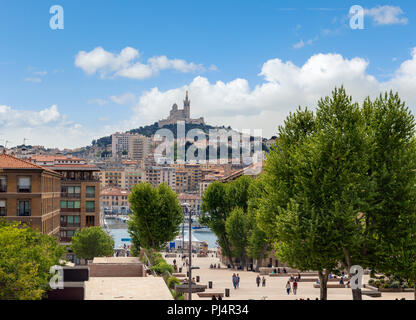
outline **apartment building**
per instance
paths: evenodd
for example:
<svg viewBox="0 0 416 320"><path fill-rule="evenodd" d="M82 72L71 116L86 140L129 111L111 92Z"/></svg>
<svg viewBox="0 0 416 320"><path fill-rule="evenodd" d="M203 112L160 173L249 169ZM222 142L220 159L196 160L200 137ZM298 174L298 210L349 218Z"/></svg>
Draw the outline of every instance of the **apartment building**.
<svg viewBox="0 0 416 320"><path fill-rule="evenodd" d="M101 198L101 204L104 209L104 213L118 213L125 214L129 213L130 209L129 203L128 201L128 197L130 193L128 190L123 190L118 188L112 187L101 190L100 200Z"/></svg>
<svg viewBox="0 0 416 320"><path fill-rule="evenodd" d="M163 166L156 166L152 165L150 166L146 166L145 171L145 181L150 183L153 187L155 187L162 183L166 183L173 191L176 191L176 173L175 168L171 167Z"/></svg>
<svg viewBox="0 0 416 320"><path fill-rule="evenodd" d="M56 172L49 169L15 157L4 153L0 155L0 216L6 217L10 221L19 221L32 227L45 234L51 235L59 237L60 223L60 194L61 182L60 175Z"/></svg>
<svg viewBox="0 0 416 320"><path fill-rule="evenodd" d="M135 135L130 135L128 138L128 154L130 159L135 160L144 160L149 153L150 151L151 143L150 138L147 137L142 135L137 134Z"/></svg>
<svg viewBox="0 0 416 320"><path fill-rule="evenodd" d="M61 178L60 189L60 232L59 236L62 244L69 244L76 231L86 227L100 226L100 181L94 177L94 173L100 169L88 164L82 159L66 157L66 159L58 158L52 161L49 158L48 168L59 173ZM45 161L45 156L35 156L30 160L35 164L39 162ZM69 254L68 259L75 258ZM55 156L47 156L46 157L52 158Z"/></svg>
<svg viewBox="0 0 416 320"><path fill-rule="evenodd" d="M201 166L198 164L176 164L172 166L175 168L176 178L176 192L178 193L195 192L199 192L199 184L202 180L203 175L202 174Z"/></svg>
<svg viewBox="0 0 416 320"><path fill-rule="evenodd" d="M178 199L181 204L186 203L189 205L196 214L200 214L201 212L201 208L202 204L201 197L197 194L193 194L181 193L178 195Z"/></svg>

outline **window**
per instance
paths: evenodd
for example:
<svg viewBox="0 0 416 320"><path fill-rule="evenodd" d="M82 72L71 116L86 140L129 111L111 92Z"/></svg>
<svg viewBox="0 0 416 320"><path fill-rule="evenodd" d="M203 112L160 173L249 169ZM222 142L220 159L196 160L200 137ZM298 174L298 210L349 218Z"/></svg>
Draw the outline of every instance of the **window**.
<svg viewBox="0 0 416 320"><path fill-rule="evenodd" d="M90 198L94 198L95 196L95 186L87 186L86 189L86 197Z"/></svg>
<svg viewBox="0 0 416 320"><path fill-rule="evenodd" d="M19 177L18 180L18 192L31 192L31 178L29 177Z"/></svg>
<svg viewBox="0 0 416 320"><path fill-rule="evenodd" d="M6 208L6 200L0 200L0 216L5 216L7 215Z"/></svg>
<svg viewBox="0 0 416 320"><path fill-rule="evenodd" d="M31 205L30 200L19 200L18 203L18 216L30 216L31 214Z"/></svg>
<svg viewBox="0 0 416 320"><path fill-rule="evenodd" d="M5 177L0 177L0 192L7 192L7 178Z"/></svg>
<svg viewBox="0 0 416 320"><path fill-rule="evenodd" d="M95 222L95 217L93 216L86 216L86 225L89 226L94 226Z"/></svg>
<svg viewBox="0 0 416 320"><path fill-rule="evenodd" d="M61 201L61 208L67 208L67 201Z"/></svg>
<svg viewBox="0 0 416 320"><path fill-rule="evenodd" d="M74 208L79 209L80 209L80 206L81 202L79 201L74 201Z"/></svg>
<svg viewBox="0 0 416 320"><path fill-rule="evenodd" d="M89 212L95 212L95 201L86 201L86 211Z"/></svg>

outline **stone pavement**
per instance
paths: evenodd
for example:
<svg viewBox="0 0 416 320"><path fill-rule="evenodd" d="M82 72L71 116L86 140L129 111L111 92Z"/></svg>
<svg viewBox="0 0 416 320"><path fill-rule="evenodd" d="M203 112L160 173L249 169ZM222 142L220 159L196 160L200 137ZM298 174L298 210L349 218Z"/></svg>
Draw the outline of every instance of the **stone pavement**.
<svg viewBox="0 0 416 320"><path fill-rule="evenodd" d="M226 287L230 289L230 298L225 297L222 299L241 300L247 300L251 299L258 300L264 299L269 300L293 300L301 298L314 300L315 298L319 298L319 288L313 288L314 282L299 282L297 295L287 295L285 287L289 277L273 277L265 276L266 280L266 287L257 287L256 278L258 273L250 271L228 269L221 263L221 269L209 269L210 264L219 263L219 259L215 257L209 257L197 258L195 254L192 262L193 266L199 266L200 269L192 270L192 277L200 276L200 284L208 284L208 281L213 281L213 288L205 290L208 292L224 292ZM351 289L347 288L334 288L328 290L328 300L352 300ZM406 300L413 300L413 292L385 293L384 291L381 298L374 298L363 295L363 300L393 300L397 298L406 298ZM237 272L240 276L240 288L234 289L232 283L232 274ZM182 262L179 253L176 258L166 258L167 262L173 265L173 260L176 259L178 265L182 267ZM211 298L199 298L196 293L192 295L192 300L208 300ZM363 279L363 283L367 283L370 275L365 275ZM183 272L186 274L187 268L183 268Z"/></svg>

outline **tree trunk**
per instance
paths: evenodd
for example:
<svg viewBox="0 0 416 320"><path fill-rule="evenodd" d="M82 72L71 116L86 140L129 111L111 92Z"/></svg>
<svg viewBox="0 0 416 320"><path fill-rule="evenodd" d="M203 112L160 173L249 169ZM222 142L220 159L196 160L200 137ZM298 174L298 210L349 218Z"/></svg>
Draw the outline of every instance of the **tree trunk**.
<svg viewBox="0 0 416 320"><path fill-rule="evenodd" d="M362 300L362 293L361 288L357 288L359 289L352 289L352 292L353 300Z"/></svg>
<svg viewBox="0 0 416 320"><path fill-rule="evenodd" d="M320 299L323 300L327 300L327 285L328 277L328 273L326 270L325 272L319 271L318 274L319 274L320 286Z"/></svg>
<svg viewBox="0 0 416 320"><path fill-rule="evenodd" d="M262 267L263 260L264 258L265 252L268 246L266 246L268 245L264 246L260 253L259 258L256 260L258 261L256 265L256 270L254 271L259 272L259 268Z"/></svg>
<svg viewBox="0 0 416 320"><path fill-rule="evenodd" d="M352 265L351 257L347 249L345 248L343 248L344 255L347 263L347 274L348 274L350 281L352 276L352 275L350 272ZM353 300L362 300L362 293L361 288L356 288L358 289L352 289L352 294ZM350 282L351 284L351 281Z"/></svg>

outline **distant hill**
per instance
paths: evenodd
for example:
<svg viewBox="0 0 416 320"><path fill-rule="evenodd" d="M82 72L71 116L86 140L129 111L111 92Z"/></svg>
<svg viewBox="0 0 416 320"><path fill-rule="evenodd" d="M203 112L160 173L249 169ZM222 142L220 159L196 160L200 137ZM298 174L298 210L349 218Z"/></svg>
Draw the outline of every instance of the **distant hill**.
<svg viewBox="0 0 416 320"><path fill-rule="evenodd" d="M141 127L127 131L129 133L133 133L133 134L137 133L149 137L153 136L159 129L163 129L167 129L173 132L175 140L177 137L177 124L166 125L161 128L159 128L156 121L154 124ZM199 129L206 133L208 133L210 129L226 129L231 130L231 127L224 127L226 126L219 127L215 127L210 125L204 124L185 124L185 136L189 130L195 129ZM98 145L96 146L104 148L112 144L111 136L106 136L92 141L93 146Z"/></svg>

